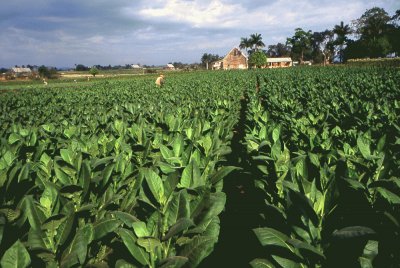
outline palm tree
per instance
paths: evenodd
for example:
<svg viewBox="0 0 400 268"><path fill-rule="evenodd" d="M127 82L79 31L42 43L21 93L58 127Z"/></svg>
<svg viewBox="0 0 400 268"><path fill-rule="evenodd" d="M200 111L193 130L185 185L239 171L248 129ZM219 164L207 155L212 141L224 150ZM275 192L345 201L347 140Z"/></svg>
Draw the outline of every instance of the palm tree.
<svg viewBox="0 0 400 268"><path fill-rule="evenodd" d="M240 49L244 49L245 50L249 53L249 48L253 47L252 46L252 44L248 38L241 38L241 43L240 41L239 47Z"/></svg>
<svg viewBox="0 0 400 268"><path fill-rule="evenodd" d="M350 26L346 24L345 26L342 20L340 24L341 25L335 25L333 31L333 33L337 35L335 42L336 45L339 46L339 54L340 62L344 61L343 60L343 54L344 46L348 40L346 36L352 33Z"/></svg>
<svg viewBox="0 0 400 268"><path fill-rule="evenodd" d="M400 9L396 11L394 17L393 15L392 20L400 20Z"/></svg>
<svg viewBox="0 0 400 268"><path fill-rule="evenodd" d="M252 45L252 46L256 52L259 48L264 47L265 47L265 45L262 40L261 34L255 33L256 34L251 34L250 37L249 41Z"/></svg>

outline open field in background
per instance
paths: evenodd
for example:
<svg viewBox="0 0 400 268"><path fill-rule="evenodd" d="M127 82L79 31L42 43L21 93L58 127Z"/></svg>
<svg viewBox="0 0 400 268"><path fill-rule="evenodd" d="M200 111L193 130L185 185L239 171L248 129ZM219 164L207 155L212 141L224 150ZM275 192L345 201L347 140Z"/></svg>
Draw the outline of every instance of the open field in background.
<svg viewBox="0 0 400 268"><path fill-rule="evenodd" d="M181 70L174 71L159 69L146 69L151 71L155 73L144 73L143 70L121 69L118 70L101 70L98 75L94 77L87 71L59 71L60 77L55 79L47 79L48 85L49 86L45 86L42 79L18 79L14 80L0 81L0 90L9 90L38 87L43 87L43 88L51 86L57 87L70 86L82 86L82 83L91 83L98 81L102 79L110 80L120 79L118 80L130 79L153 78L155 80L158 74L162 73L167 76L173 76L183 74L188 72ZM201 73L205 71L194 71L197 73Z"/></svg>
<svg viewBox="0 0 400 268"><path fill-rule="evenodd" d="M395 68L353 67L331 66L266 70L197 72L167 72L165 87L155 87L156 74L146 75L109 77L72 81L68 79L50 80L48 85L17 82L0 84L0 120L0 262L2 267L11 267L17 253L21 267L61 266L144 267L222 267L300 267L397 267L400 257L397 245L400 239L400 70Z"/></svg>

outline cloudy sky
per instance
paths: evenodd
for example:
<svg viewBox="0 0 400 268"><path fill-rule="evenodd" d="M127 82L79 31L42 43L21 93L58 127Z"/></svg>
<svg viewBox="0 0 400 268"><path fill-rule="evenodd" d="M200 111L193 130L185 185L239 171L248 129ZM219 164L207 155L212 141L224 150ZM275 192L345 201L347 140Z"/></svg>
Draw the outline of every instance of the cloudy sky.
<svg viewBox="0 0 400 268"><path fill-rule="evenodd" d="M86 0L13 0L0 3L0 67L10 67L16 65L44 65L61 67L82 64L90 66L95 64L106 65L142 64L159 65L177 61L188 63L199 62L203 53L225 55L233 46L238 46L241 37L247 37L253 33L260 33L266 46L286 41L286 37L293 35L295 28L300 27L306 30L319 31L332 28L341 21L348 23L362 15L366 10L375 6L382 7L391 15L400 7L400 0L335 0L257 0L253 1L239 0Z"/></svg>

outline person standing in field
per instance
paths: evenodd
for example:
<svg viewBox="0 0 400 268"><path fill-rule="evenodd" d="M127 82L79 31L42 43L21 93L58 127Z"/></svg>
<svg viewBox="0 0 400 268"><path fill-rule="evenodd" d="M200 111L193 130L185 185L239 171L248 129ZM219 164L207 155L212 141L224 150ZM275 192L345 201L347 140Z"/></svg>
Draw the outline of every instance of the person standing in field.
<svg viewBox="0 0 400 268"><path fill-rule="evenodd" d="M163 73L162 75L161 73L158 78L156 80L156 82L155 82L157 86L162 87L165 82L164 77Z"/></svg>

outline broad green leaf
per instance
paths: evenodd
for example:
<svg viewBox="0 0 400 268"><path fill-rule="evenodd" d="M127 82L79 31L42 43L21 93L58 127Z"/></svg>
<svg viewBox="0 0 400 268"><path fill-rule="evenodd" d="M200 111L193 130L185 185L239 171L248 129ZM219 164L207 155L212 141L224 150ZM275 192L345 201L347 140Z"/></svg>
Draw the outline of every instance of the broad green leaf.
<svg viewBox="0 0 400 268"><path fill-rule="evenodd" d="M174 156L177 157L181 156L182 153L184 149L184 141L182 136L180 135L178 135L174 140L173 144L173 148Z"/></svg>
<svg viewBox="0 0 400 268"><path fill-rule="evenodd" d="M164 192L166 199L170 200L171 195L174 193L177 188L180 178L180 172L176 171L167 175L169 176L164 180L163 185L164 183Z"/></svg>
<svg viewBox="0 0 400 268"><path fill-rule="evenodd" d="M115 120L114 122L114 126L117 131L119 135L123 135L124 131L124 122L120 120Z"/></svg>
<svg viewBox="0 0 400 268"><path fill-rule="evenodd" d="M62 246L67 240L70 236L71 232L72 231L75 219L75 212L74 214L73 212L68 215L66 220L60 224L60 225L57 231L57 244L60 246Z"/></svg>
<svg viewBox="0 0 400 268"><path fill-rule="evenodd" d="M188 262L188 258L180 256L174 256L167 258L160 261L159 266L161 268L179 268L183 266Z"/></svg>
<svg viewBox="0 0 400 268"><path fill-rule="evenodd" d="M112 213L120 220L126 225L130 227L131 227L133 223L139 221L136 217L128 213L120 211L113 211Z"/></svg>
<svg viewBox="0 0 400 268"><path fill-rule="evenodd" d="M176 171L176 168L174 166L164 162L160 161L158 161L157 164L158 166L164 174L168 174L172 173Z"/></svg>
<svg viewBox="0 0 400 268"><path fill-rule="evenodd" d="M219 170L212 175L211 174L210 180L212 184L215 184L224 178L233 171L235 170L239 170L240 168L233 166L222 166Z"/></svg>
<svg viewBox="0 0 400 268"><path fill-rule="evenodd" d="M206 236L219 237L220 229L220 221L219 217L213 217L206 225L206 227L202 235Z"/></svg>
<svg viewBox="0 0 400 268"><path fill-rule="evenodd" d="M37 135L36 130L33 130L33 132L31 134L28 145L31 146L35 146L37 141Z"/></svg>
<svg viewBox="0 0 400 268"><path fill-rule="evenodd" d="M146 169L145 171L145 175L146 181L154 197L157 201L160 204L164 204L165 200L163 182L159 175L152 170L150 169Z"/></svg>
<svg viewBox="0 0 400 268"><path fill-rule="evenodd" d="M21 170L19 175L18 176L18 182L24 181L29 179L29 173L31 168L29 167L31 166L29 162L24 165L23 164L22 170Z"/></svg>
<svg viewBox="0 0 400 268"><path fill-rule="evenodd" d="M291 249L292 252L291 246L285 241L289 241L289 237L286 235L274 229L265 227L263 228L259 228L253 229L256 235L262 246L277 246Z"/></svg>
<svg viewBox="0 0 400 268"><path fill-rule="evenodd" d="M21 209L24 213L25 215L28 219L30 226L35 230L41 230L41 225L45 218L41 210L37 208L34 201L32 196L25 196L23 200L21 205Z"/></svg>
<svg viewBox="0 0 400 268"><path fill-rule="evenodd" d="M68 128L63 131L65 132L63 132L66 137L70 139L70 138L76 134L77 130L78 130L76 126L69 126Z"/></svg>
<svg viewBox="0 0 400 268"><path fill-rule="evenodd" d="M293 246L301 251L306 251L309 253L311 253L323 259L325 259L325 257L323 253L320 250L313 246L308 243L306 243L296 239L289 239L287 242Z"/></svg>
<svg viewBox="0 0 400 268"><path fill-rule="evenodd" d="M346 181L349 185L352 188L356 190L364 190L362 191L366 190L365 185L356 180L350 179L344 179L344 181Z"/></svg>
<svg viewBox="0 0 400 268"><path fill-rule="evenodd" d="M369 159L371 158L370 143L368 139L361 135L359 135L357 139L357 144L358 148L360 151L362 155L365 159Z"/></svg>
<svg viewBox="0 0 400 268"><path fill-rule="evenodd" d="M138 245L145 248L147 253L153 253L155 252L157 247L161 247L161 241L153 237L139 237L137 241Z"/></svg>
<svg viewBox="0 0 400 268"><path fill-rule="evenodd" d="M182 173L180 184L181 187L189 188L192 186L193 188L204 185L200 180L201 176L200 170L195 161L191 161L191 163L187 166L185 168Z"/></svg>
<svg viewBox="0 0 400 268"><path fill-rule="evenodd" d="M218 193L213 193L209 195L209 197L204 198L193 213L191 218L194 218L194 221L197 223L205 222L210 220L214 217L219 215L223 210L225 207L226 201L226 197L225 193L221 192L216 192Z"/></svg>
<svg viewBox="0 0 400 268"><path fill-rule="evenodd" d="M143 237L150 236L150 234L148 230L147 231L146 223L141 221L137 221L132 223L132 227L137 237Z"/></svg>
<svg viewBox="0 0 400 268"><path fill-rule="evenodd" d="M395 205L399 205L400 203L400 196L386 189L381 187L377 187L377 192L379 192L382 197L387 200L390 204Z"/></svg>
<svg viewBox="0 0 400 268"><path fill-rule="evenodd" d="M19 141L20 139L21 141L21 137L18 134L14 133L13 133L9 136L8 141L8 143L11 145Z"/></svg>
<svg viewBox="0 0 400 268"><path fill-rule="evenodd" d="M365 246L364 251L363 249L363 254L360 258L359 256L359 261L362 268L373 268L373 261L378 254L378 241L370 240L369 240Z"/></svg>
<svg viewBox="0 0 400 268"><path fill-rule="evenodd" d="M75 264L80 264L81 266L85 263L87 256L88 249L88 245L92 242L94 233L93 231L93 227L91 224L87 224L79 229L76 234L71 244L66 251L61 261L61 267L69 267L77 265Z"/></svg>
<svg viewBox="0 0 400 268"><path fill-rule="evenodd" d="M115 231L121 224L121 222L117 219L107 219L95 224L93 227L94 229L94 235L93 239L96 240L98 240L102 238L106 235L110 233Z"/></svg>
<svg viewBox="0 0 400 268"><path fill-rule="evenodd" d="M28 252L22 243L18 240L11 246L11 247L7 249L2 258L0 263L2 268L24 268L29 266L31 262L30 256Z"/></svg>
<svg viewBox="0 0 400 268"><path fill-rule="evenodd" d="M382 136L379 140L377 146L377 151L379 152L383 152L384 149L386 144L386 134Z"/></svg>
<svg viewBox="0 0 400 268"><path fill-rule="evenodd" d="M149 254L141 247L136 243L137 239L132 232L127 230L128 229L120 229L119 233L121 237L123 242L128 250L131 254L137 261L143 265L148 265L150 266L149 258Z"/></svg>
<svg viewBox="0 0 400 268"><path fill-rule="evenodd" d="M296 164L296 167L295 165L297 175L300 176L305 179L308 179L308 171L306 159L305 157L301 157Z"/></svg>
<svg viewBox="0 0 400 268"><path fill-rule="evenodd" d="M374 268L372 261L367 258L366 258L362 256L361 255L358 259L360 264L360 268Z"/></svg>
<svg viewBox="0 0 400 268"><path fill-rule="evenodd" d="M51 164L51 158L44 152L41 156L40 160L46 167L50 166L48 165Z"/></svg>
<svg viewBox="0 0 400 268"><path fill-rule="evenodd" d="M281 144L280 140L277 140L274 144L271 149L271 154L272 158L276 160L280 157L281 153Z"/></svg>
<svg viewBox="0 0 400 268"><path fill-rule="evenodd" d="M180 253L181 256L188 258L188 262L185 264L189 267L197 267L200 262L205 258L213 251L214 245L217 241L219 239L215 237L201 236L196 236L187 244L184 247Z"/></svg>
<svg viewBox="0 0 400 268"><path fill-rule="evenodd" d="M209 156L210 151L212 147L212 139L208 133L207 135L203 136L199 142L201 144L205 151L206 156Z"/></svg>
<svg viewBox="0 0 400 268"><path fill-rule="evenodd" d="M275 266L269 261L265 259L261 259L257 258L250 262L251 267L256 268L275 268Z"/></svg>
<svg viewBox="0 0 400 268"><path fill-rule="evenodd" d="M21 215L21 210L17 208L16 209L6 208L0 208L0 215L4 215L5 219L10 223L11 223L18 219Z"/></svg>
<svg viewBox="0 0 400 268"><path fill-rule="evenodd" d="M190 227L194 225L193 221L191 219L187 218L181 218L172 226L171 227L162 239L163 241L167 240L172 237L185 230Z"/></svg>
<svg viewBox="0 0 400 268"><path fill-rule="evenodd" d="M10 167L11 165L17 157L10 151L7 151L3 156L3 157L5 164L6 167Z"/></svg>
<svg viewBox="0 0 400 268"><path fill-rule="evenodd" d="M182 190L177 193L173 193L173 197L169 203L168 202L167 212L168 226L171 226L176 223L178 219L183 218L189 217L190 216L190 212L189 199L185 190Z"/></svg>
<svg viewBox="0 0 400 268"><path fill-rule="evenodd" d="M31 228L28 233L28 239L27 244L26 244L29 249L47 249L46 242L46 234L40 230L35 230Z"/></svg>
<svg viewBox="0 0 400 268"><path fill-rule="evenodd" d="M332 234L333 237L337 239L347 239L363 237L370 237L376 234L375 231L368 227L362 226L349 226L351 227L346 227L339 230L334 231Z"/></svg>
<svg viewBox="0 0 400 268"><path fill-rule="evenodd" d="M302 266L299 261L300 260L293 260L288 258L284 258L280 256L274 255L272 255L272 257L281 267L288 268L298 268L302 267Z"/></svg>
<svg viewBox="0 0 400 268"><path fill-rule="evenodd" d="M54 125L50 123L51 124L45 124L41 126L46 132L50 133L54 132L55 128L55 127Z"/></svg>
<svg viewBox="0 0 400 268"><path fill-rule="evenodd" d="M27 137L29 134L29 130L24 128L22 128L19 130L19 134L23 137Z"/></svg>
<svg viewBox="0 0 400 268"><path fill-rule="evenodd" d="M53 186L49 183L48 183L44 186L46 187L41 196L39 200L41 205L45 210L45 213L47 217L50 217L52 213L52 209L54 205L55 207L58 197L58 193L54 186Z"/></svg>
<svg viewBox="0 0 400 268"><path fill-rule="evenodd" d="M276 127L273 131L272 133L272 137L275 144L279 139L280 135L280 127Z"/></svg>
<svg viewBox="0 0 400 268"><path fill-rule="evenodd" d="M102 175L102 185L105 187L108 183L110 179L114 169L115 165L114 163L107 165L105 169L103 170Z"/></svg>
<svg viewBox="0 0 400 268"><path fill-rule="evenodd" d="M193 170L193 166L191 165L187 165L189 166L185 167L184 171L182 172L182 176L179 184L178 187L189 188L190 188L192 184L192 180L193 174L192 176Z"/></svg>
<svg viewBox="0 0 400 268"><path fill-rule="evenodd" d="M308 155L311 163L317 167L320 167L320 163L318 155L310 152L309 151Z"/></svg>
<svg viewBox="0 0 400 268"><path fill-rule="evenodd" d="M42 230L46 230L51 233L54 233L58 228L66 219L65 215L61 214L57 214L50 217L42 224Z"/></svg>
<svg viewBox="0 0 400 268"><path fill-rule="evenodd" d="M54 165L54 169L56 176L56 177L62 184L63 185L68 185L72 184L72 182L70 178L61 168L57 162L55 162Z"/></svg>
<svg viewBox="0 0 400 268"><path fill-rule="evenodd" d="M168 159L172 157L173 155L171 151L167 148L168 147L162 144L160 144L160 151L164 159Z"/></svg>
<svg viewBox="0 0 400 268"><path fill-rule="evenodd" d="M107 165L113 161L114 159L114 157L112 156L108 157L105 157L100 159L96 159L93 164L92 169L94 169L98 168L98 167L103 165Z"/></svg>
<svg viewBox="0 0 400 268"><path fill-rule="evenodd" d="M62 159L69 164L73 166L74 164L74 152L70 151L72 150L66 149L61 149L60 152Z"/></svg>

